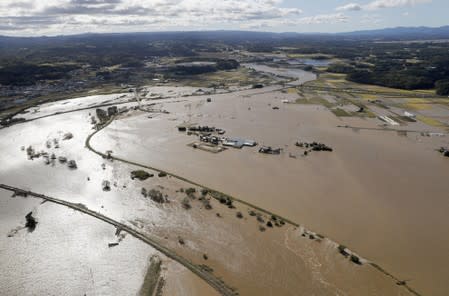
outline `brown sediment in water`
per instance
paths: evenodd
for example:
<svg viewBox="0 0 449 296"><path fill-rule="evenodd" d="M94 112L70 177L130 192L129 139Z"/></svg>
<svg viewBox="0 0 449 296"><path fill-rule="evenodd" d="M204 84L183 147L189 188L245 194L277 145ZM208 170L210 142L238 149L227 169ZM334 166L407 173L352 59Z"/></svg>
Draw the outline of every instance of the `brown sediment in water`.
<svg viewBox="0 0 449 296"><path fill-rule="evenodd" d="M230 150L214 155L191 149L186 146L192 139L175 131L175 126L190 117L183 104L170 105L169 111L176 116L177 122L159 118L147 125L142 121L116 121L93 139L93 147L101 147L101 142L112 143L108 135L112 132L119 143L132 142L134 135L149 135L137 145L128 145L122 150L117 152L117 156L141 163L146 163L199 182L275 212L318 230L348 245L374 262L378 263L394 274L411 279L411 285L426 294L444 295L448 262L444 260L449 240L441 235L449 224L444 213L449 209L444 195L448 190L445 174L447 166L433 149L443 141L435 138L417 140L415 135L399 137L393 133L378 131L361 131L355 135L350 129L342 129L335 126L349 123L357 126L376 127L375 119L338 119L323 107L291 105L275 112L267 106L286 94L268 93L249 98L235 94L214 96L214 103L202 106L191 112L207 124L226 128L227 134L253 138L260 143L289 145L285 149L292 153L298 153L293 144L297 139L316 140L328 143L336 149L333 153L316 155L294 161L284 155L279 157L261 156L250 149ZM441 259L429 261L425 254L433 253ZM425 199L431 193L432 203Z"/></svg>
<svg viewBox="0 0 449 296"><path fill-rule="evenodd" d="M202 245L202 250L206 250L221 260L214 260L208 261L208 265L202 265L216 275L222 276L233 286L238 287L238 291L249 295L265 293L267 288L281 295L295 295L296 288L314 293L319 290L322 295L331 295L344 291L350 294L358 295L360 290L369 287L378 293L385 295L395 295L400 289L390 279L370 268L369 264L353 273L348 273L345 265L338 270L334 261L338 261L335 243L325 239L326 248L321 250L315 246L301 246L300 242L286 243L285 247L279 244L280 238L273 239L268 234L259 241L253 240L253 235L257 227L246 228L241 225L236 226L232 229L240 229L236 233L241 236L251 234L250 238L239 244L233 242L231 232L220 233L223 223L217 224L213 223L216 219L214 214L203 221L193 222L194 229L183 228L182 223L178 226L172 218L182 219L183 215L179 212L170 216L171 220L164 232L159 233L158 237L163 237L167 238L176 234L192 236L187 241L196 244L194 248L183 239L181 246L172 239L170 247L194 262L198 259L198 244ZM281 275L283 279L281 286L273 280L273 276L267 278L263 276L255 281L252 274L256 271L265 270L271 273L281 273L295 259L291 253L295 253L298 257L299 263ZM239 257L241 248L250 248L254 258L261 258L265 260L257 260L260 266L251 266L247 258ZM219 215L226 218L225 226L234 225L236 220L230 212ZM315 240L321 243L325 238L318 234L313 235L309 233L306 241ZM198 212L184 220L191 222L202 216ZM163 223L155 228L151 226L151 232L164 230ZM292 248L309 250L304 254L292 252ZM271 263L267 258L267 253L277 257L273 261L279 265ZM215 245L219 238L228 240L228 244ZM287 252L285 262L280 261L279 257L283 252ZM141 228L153 223L149 221L141 220ZM241 264L244 264L248 274L242 273ZM276 243L272 250L266 251L266 247ZM303 281L298 281L296 272L301 274ZM239 261L232 261L229 257L223 256L228 254ZM357 256L351 254L351 260L357 262L352 258L359 260ZM209 226L201 232L199 226ZM217 200L213 208L217 207L221 210ZM300 238L302 233L296 232L296 238ZM261 249L265 251L258 255L256 251ZM351 265L350 261L344 261L343 264ZM314 260L314 264L310 264L309 260ZM315 266L324 266L323 270ZM329 275L340 275L336 278ZM191 248L184 248L186 244ZM337 286L342 286L343 291ZM176 241L180 241L180 235ZM221 235L215 236L216 232ZM270 216L264 218L269 220ZM257 246L253 244L257 241ZM230 262L234 262L235 266Z"/></svg>
<svg viewBox="0 0 449 296"><path fill-rule="evenodd" d="M166 273L163 272L165 280L164 285L163 291L163 295L173 295L206 296L216 296L220 295L220 294L200 278L183 267L172 263L167 263L167 269L170 271Z"/></svg>
<svg viewBox="0 0 449 296"><path fill-rule="evenodd" d="M435 244L439 258L448 242L434 234L448 225L442 214L445 208L440 194L445 187L440 174L445 173L439 158L433 154L433 147L438 141L434 139L419 141L409 136L400 140L392 133L385 135L372 131L360 130L357 135L349 129L337 129L335 125L377 126L373 120L337 119L324 108L315 106L282 105L280 109L274 112L268 104L278 103L284 94L264 90L256 95L252 91L238 95L214 96L211 105L196 104L192 112L182 102L169 107L170 114L147 120L136 112L126 119L118 120L93 138L93 146L103 151L109 150L114 143L121 145L112 149L121 157L141 163L147 163L225 192L304 224L335 239L401 277L407 279L410 271L418 271L410 284L426 291L444 292L444 259L438 259L437 287L431 287L434 281L429 279L429 269L419 270L423 259L430 250L421 239L428 233L427 243L440 239L442 245ZM399 289L394 281L387 281L379 274L371 274L366 265L356 266L339 254L333 242L306 239L298 242L296 238L302 238L300 230L282 229L283 236L269 227L262 233L258 230L260 225L247 216L244 206L237 204L237 209L230 211L212 203L213 209L206 218L195 211L197 204L190 202L193 206L187 215L184 209L167 211L169 218L176 217L175 221L167 220L165 229L152 219L151 211L146 212L141 209L134 216L146 218L147 231L152 231L155 224L158 232L167 236L172 245L180 234L186 242L183 248L177 243L171 247L198 264L209 264L215 273L243 292L265 293L270 285L302 288L312 292L330 293L335 287L359 295L366 289L385 295L403 293L396 290L383 291L393 287ZM191 149L185 145L193 138L176 134L170 123L178 124L190 118L199 122L226 128L228 135L252 138L263 144L284 145L286 153L278 157L259 155L254 149L228 150L217 155ZM299 157L294 161L285 155L299 153L292 144L300 139L323 141L336 149L332 154L312 154L306 158ZM434 212L437 217L429 217L430 206L424 207L418 216L406 214L412 209L414 213L421 204L417 197L426 191L434 194L431 200L442 207ZM155 178L172 190L183 185L170 178ZM290 262L295 262L293 274L302 271L296 276L283 276ZM170 233L174 228L184 231L172 237ZM236 219L236 211L243 212L244 219ZM436 187L429 187L430 178L435 178ZM311 281L295 283L301 276ZM431 164L437 171L427 175ZM277 292L288 295L292 292L281 289ZM253 279L255 271L261 273L259 278ZM202 257L205 252L209 255L206 262ZM191 98L194 103L205 98ZM252 262L267 257L266 262ZM420 165L419 171L414 168L414 162ZM113 167L124 166L115 162ZM422 179L419 185L416 175ZM324 271L316 268L324 265ZM222 218L215 216L217 210ZM323 251L316 246L325 246ZM129 180L129 168L126 175Z"/></svg>
<svg viewBox="0 0 449 296"><path fill-rule="evenodd" d="M187 211L171 202L173 209L166 209L171 223L159 223L150 227L143 226L151 224L151 219L141 219L139 224L147 231L154 233L179 254L198 264L206 265L215 276L222 277L227 284L236 288L240 295L296 295L299 290L306 294L317 293L321 295L333 295L344 292L350 295L358 295L367 289L383 295L395 295L404 289L395 285L394 281L371 268L369 264L357 265L346 259L338 253L335 243L317 234L287 224L267 229L264 233L258 230L259 223L255 216L250 215L250 208L235 201L236 209L230 209L215 200L211 200L212 210L204 210L199 200L193 200L191 209ZM177 243L177 236L182 236L184 244ZM262 214L264 221L274 219L267 215ZM238 210L243 214L241 220L235 216ZM300 234L306 232L310 234L304 237ZM219 219L214 213L220 213ZM203 257L207 252L207 260ZM170 191L172 197L176 194Z"/></svg>

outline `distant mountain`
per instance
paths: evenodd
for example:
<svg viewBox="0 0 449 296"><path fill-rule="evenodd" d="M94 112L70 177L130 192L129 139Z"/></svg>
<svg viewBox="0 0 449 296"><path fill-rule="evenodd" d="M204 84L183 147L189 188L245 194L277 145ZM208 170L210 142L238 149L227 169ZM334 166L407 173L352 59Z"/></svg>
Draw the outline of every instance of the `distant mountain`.
<svg viewBox="0 0 449 296"><path fill-rule="evenodd" d="M443 39L449 39L449 26L435 27L404 27L390 28L375 30L367 30L342 33L336 35L355 38L360 39L377 39L400 40L423 40L430 39L428 40Z"/></svg>
<svg viewBox="0 0 449 296"><path fill-rule="evenodd" d="M0 36L0 49L12 46L27 46L51 44L62 44L82 42L91 42L95 43L113 40L120 42L128 42L137 40L150 42L152 41L175 40L179 41L186 40L192 41L196 40L203 41L223 41L229 43L245 43L269 41L302 41L331 41L354 40L426 40L449 39L449 26L437 27L439 28L425 27L402 27L348 32L342 33L299 33L291 32L279 33L265 32L224 30L214 31L179 31L157 32L129 33L90 33L75 35L66 35L47 37L48 36L25 37L18 37Z"/></svg>

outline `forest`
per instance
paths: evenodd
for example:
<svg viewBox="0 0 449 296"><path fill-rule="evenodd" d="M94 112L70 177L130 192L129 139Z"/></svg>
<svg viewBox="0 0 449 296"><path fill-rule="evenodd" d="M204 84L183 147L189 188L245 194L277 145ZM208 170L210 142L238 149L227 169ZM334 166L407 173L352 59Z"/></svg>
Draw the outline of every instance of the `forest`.
<svg viewBox="0 0 449 296"><path fill-rule="evenodd" d="M217 53L235 50L242 51L272 53L285 52L292 55L301 55L312 54L323 59L332 57L340 61L330 65L328 71L347 74L347 79L351 81L403 89L435 89L438 95L449 95L449 43L429 40L419 40L421 36L407 35L413 41L395 40L391 35L384 41L379 36L336 34L302 34L219 31L217 32L181 32L126 34L90 34L70 36L26 38L0 37L0 84L9 86L31 85L39 82L66 79L77 74L78 70L88 67L97 72L97 76L112 79L119 75L105 72L104 68L120 64L127 72L126 76L121 75L121 81L133 73L129 70L144 71L146 62L163 57L174 58L178 57L195 59L205 53ZM213 60L214 65L206 65L187 67L179 65L174 68L175 73L182 75L191 75L236 68L240 61L224 58ZM150 76L155 73L145 73Z"/></svg>

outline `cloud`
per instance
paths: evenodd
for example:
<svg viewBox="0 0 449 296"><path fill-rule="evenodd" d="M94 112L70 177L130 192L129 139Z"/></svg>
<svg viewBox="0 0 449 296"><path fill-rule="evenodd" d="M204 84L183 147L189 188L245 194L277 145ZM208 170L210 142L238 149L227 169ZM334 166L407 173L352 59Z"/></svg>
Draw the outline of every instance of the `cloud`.
<svg viewBox="0 0 449 296"><path fill-rule="evenodd" d="M336 8L337 11L357 11L362 10L362 6L356 3L350 3Z"/></svg>
<svg viewBox="0 0 449 296"><path fill-rule="evenodd" d="M326 23L330 24L341 23L347 22L349 18L345 15L341 13L336 13L338 14L324 14L313 16L300 18L298 21L298 24L321 24Z"/></svg>
<svg viewBox="0 0 449 296"><path fill-rule="evenodd" d="M350 11L371 10L375 10L387 8L392 8L408 6L413 6L418 4L431 3L433 0L375 0L364 5L356 3L350 3L336 8L337 11Z"/></svg>
<svg viewBox="0 0 449 296"><path fill-rule="evenodd" d="M431 0L376 0L366 5L366 8L371 10L385 8L391 8L407 6L411 6L424 3L429 3L433 1Z"/></svg>
<svg viewBox="0 0 449 296"><path fill-rule="evenodd" d="M73 31L104 31L111 30L111 26L118 28L131 30L149 30L161 28L168 30L172 28L194 27L220 28L224 26L237 26L247 23L273 23L297 19L302 12L299 8L289 8L281 6L283 0L222 0L218 1L202 0L48 0L44 1L26 0L0 0L0 15L3 20L0 30L4 32L22 30L26 33L33 32L38 34L55 32L62 29ZM46 19L33 27L32 23L40 19Z"/></svg>
<svg viewBox="0 0 449 296"><path fill-rule="evenodd" d="M297 27L303 25L333 24L348 22L349 18L347 16L341 13L337 13L335 14L323 14L312 16L304 17L293 19L283 19L269 20L261 22L246 23L241 25L240 28L245 29L263 29L270 28L278 26L287 27Z"/></svg>
<svg viewBox="0 0 449 296"><path fill-rule="evenodd" d="M18 16L14 17L0 17L0 30L7 31L19 31L25 29L29 27L41 27L41 26L45 27L54 23L55 21L53 17L37 16Z"/></svg>

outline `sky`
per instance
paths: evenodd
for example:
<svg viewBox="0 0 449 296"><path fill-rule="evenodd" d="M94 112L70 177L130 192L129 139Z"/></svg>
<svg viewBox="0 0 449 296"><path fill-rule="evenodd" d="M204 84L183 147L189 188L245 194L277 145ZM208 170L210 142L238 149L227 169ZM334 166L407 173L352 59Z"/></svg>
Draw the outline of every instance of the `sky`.
<svg viewBox="0 0 449 296"><path fill-rule="evenodd" d="M403 26L428 26L435 27L449 25L449 0L444 0L0 0L0 35L18 36L65 35L82 33L174 31L209 30L240 30L282 32L321 32L330 33Z"/></svg>

